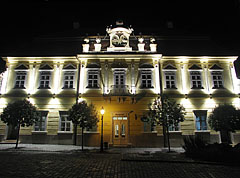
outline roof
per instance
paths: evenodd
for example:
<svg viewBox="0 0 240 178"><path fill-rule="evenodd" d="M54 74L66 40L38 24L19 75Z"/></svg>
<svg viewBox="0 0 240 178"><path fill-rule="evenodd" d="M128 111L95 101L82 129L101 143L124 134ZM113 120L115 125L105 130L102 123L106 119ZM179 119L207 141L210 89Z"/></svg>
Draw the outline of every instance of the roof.
<svg viewBox="0 0 240 178"><path fill-rule="evenodd" d="M235 50L230 49L205 36L156 36L157 52L165 56L238 56L239 52ZM14 56L19 57L24 56L29 57L56 56L75 56L82 53L82 45L84 42L84 37L77 36L75 37L68 37L38 38L31 41L21 43L21 42L17 45L4 50L0 51L0 56L4 57L7 56ZM133 50L133 52L140 53L146 53L137 51L138 36L131 36L130 41L130 46ZM107 47L109 47L109 37L101 36L102 50L107 53ZM146 50L149 50L150 40L150 36L146 36L144 40ZM93 51L95 41L93 37L89 42L90 46L90 51ZM116 55L117 53L112 52Z"/></svg>

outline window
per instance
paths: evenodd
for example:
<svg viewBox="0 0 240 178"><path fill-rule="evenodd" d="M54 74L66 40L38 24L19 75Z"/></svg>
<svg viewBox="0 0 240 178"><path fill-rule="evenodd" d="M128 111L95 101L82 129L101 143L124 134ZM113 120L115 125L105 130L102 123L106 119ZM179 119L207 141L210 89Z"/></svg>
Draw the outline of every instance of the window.
<svg viewBox="0 0 240 178"><path fill-rule="evenodd" d="M175 72L171 71L167 71L166 73L165 71L165 80L166 84L165 82L165 87L168 89L176 89L176 77Z"/></svg>
<svg viewBox="0 0 240 178"><path fill-rule="evenodd" d="M50 85L51 73L50 71L44 71L40 73L40 84L39 88L42 89L50 89Z"/></svg>
<svg viewBox="0 0 240 178"><path fill-rule="evenodd" d="M142 84L141 82L141 88L153 88L152 85L152 71L147 70L149 71L143 71L142 69L141 74L141 80Z"/></svg>
<svg viewBox="0 0 240 178"><path fill-rule="evenodd" d="M67 132L71 132L72 130L72 120L71 122L68 118L68 116L67 112L60 111L60 131Z"/></svg>
<svg viewBox="0 0 240 178"><path fill-rule="evenodd" d="M97 70L89 70L88 73L88 84L87 88L99 88L98 79L99 81L98 77L99 79L99 71Z"/></svg>
<svg viewBox="0 0 240 178"><path fill-rule="evenodd" d="M213 85L213 89L224 88L223 83L222 72L220 71L213 71L215 72L211 72L212 76Z"/></svg>
<svg viewBox="0 0 240 178"><path fill-rule="evenodd" d="M62 88L67 89L73 89L74 88L74 84L75 72L73 72L67 71L69 72L65 72L64 75L64 87Z"/></svg>
<svg viewBox="0 0 240 178"><path fill-rule="evenodd" d="M126 76L125 70L115 70L114 73L114 84L116 87L121 86L123 87L125 84L125 74Z"/></svg>
<svg viewBox="0 0 240 178"><path fill-rule="evenodd" d="M192 85L192 89L203 89L202 85L201 72L199 71L191 71L190 74Z"/></svg>
<svg viewBox="0 0 240 178"><path fill-rule="evenodd" d="M207 110L195 110L194 112L196 119L196 130L198 131L202 131L207 130Z"/></svg>
<svg viewBox="0 0 240 178"><path fill-rule="evenodd" d="M180 131L180 127L179 123L177 124L173 123L168 125L170 126L168 127L169 131Z"/></svg>
<svg viewBox="0 0 240 178"><path fill-rule="evenodd" d="M15 89L16 88L24 89L25 88L25 84L27 73L28 72L16 72Z"/></svg>
<svg viewBox="0 0 240 178"><path fill-rule="evenodd" d="M46 131L47 119L48 111L40 111L41 115L39 120L35 123L34 130L35 131Z"/></svg>

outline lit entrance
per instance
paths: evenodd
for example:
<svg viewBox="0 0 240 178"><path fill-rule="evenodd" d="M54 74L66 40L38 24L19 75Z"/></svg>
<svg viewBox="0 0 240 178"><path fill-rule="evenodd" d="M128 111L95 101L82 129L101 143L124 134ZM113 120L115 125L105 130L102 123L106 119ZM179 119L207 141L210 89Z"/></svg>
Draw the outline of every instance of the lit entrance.
<svg viewBox="0 0 240 178"><path fill-rule="evenodd" d="M128 143L128 121L127 117L113 117L113 144L116 145L127 145Z"/></svg>

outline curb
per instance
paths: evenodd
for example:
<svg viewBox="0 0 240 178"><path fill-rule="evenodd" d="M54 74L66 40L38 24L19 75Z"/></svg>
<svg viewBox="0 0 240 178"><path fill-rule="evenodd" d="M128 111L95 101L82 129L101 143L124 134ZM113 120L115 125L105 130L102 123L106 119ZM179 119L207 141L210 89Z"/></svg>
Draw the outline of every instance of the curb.
<svg viewBox="0 0 240 178"><path fill-rule="evenodd" d="M154 159L152 160L148 159L150 160L138 159L121 159L121 161L132 162L149 162L164 163L177 163L192 164L196 164L209 165L224 166L231 166L240 167L240 164L222 163L224 162L215 162L199 161L188 161L174 160L176 161L172 160L173 161L165 160L160 160Z"/></svg>

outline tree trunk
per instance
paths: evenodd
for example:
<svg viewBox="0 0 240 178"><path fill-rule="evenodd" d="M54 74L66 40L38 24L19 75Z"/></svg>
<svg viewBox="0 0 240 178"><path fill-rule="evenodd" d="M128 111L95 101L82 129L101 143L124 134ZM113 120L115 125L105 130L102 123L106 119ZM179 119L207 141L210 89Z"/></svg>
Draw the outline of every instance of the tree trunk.
<svg viewBox="0 0 240 178"><path fill-rule="evenodd" d="M83 150L83 146L84 140L83 142L84 136L84 127L82 127L82 152Z"/></svg>
<svg viewBox="0 0 240 178"><path fill-rule="evenodd" d="M230 136L230 132L226 130L222 130L220 131L221 141L222 143L231 144L232 144Z"/></svg>
<svg viewBox="0 0 240 178"><path fill-rule="evenodd" d="M172 151L170 149L170 136L168 126L167 129L167 136L168 148L168 152Z"/></svg>
<svg viewBox="0 0 240 178"><path fill-rule="evenodd" d="M17 149L19 140L20 128L20 124L18 124L17 129L17 139L15 149Z"/></svg>
<svg viewBox="0 0 240 178"><path fill-rule="evenodd" d="M77 145L77 124L74 124L74 139L73 137L74 141L74 145Z"/></svg>

